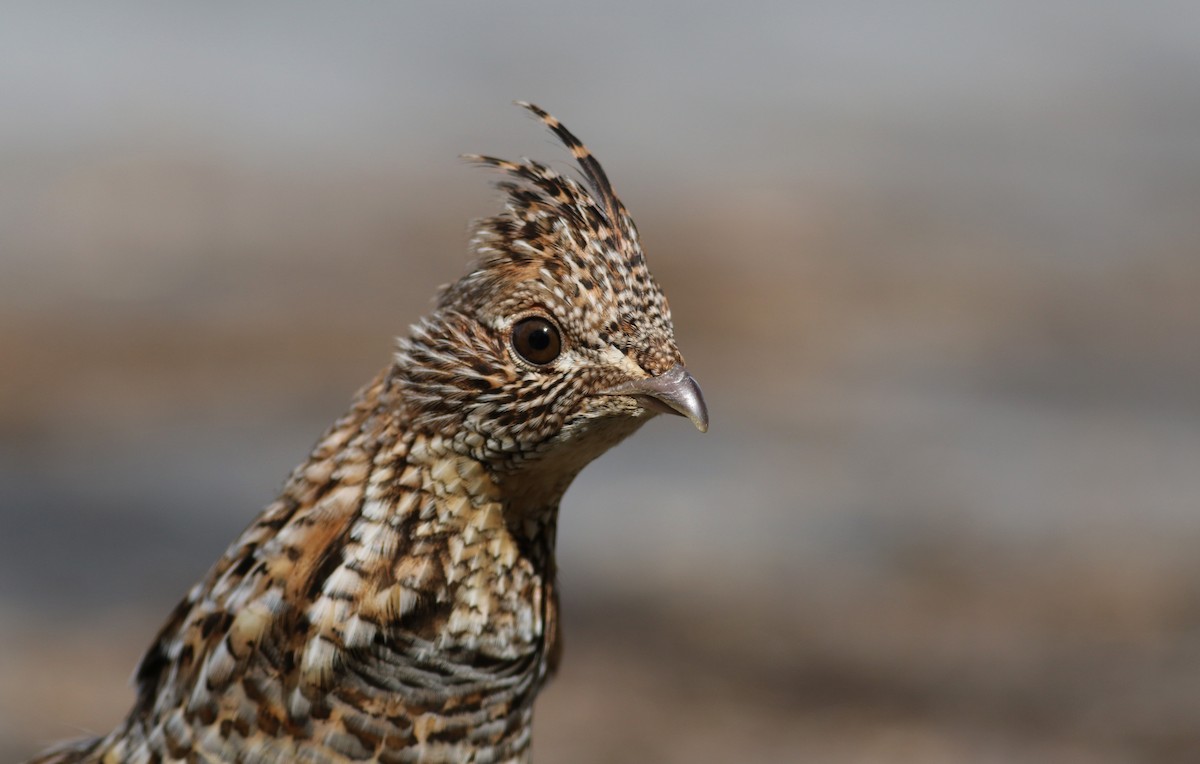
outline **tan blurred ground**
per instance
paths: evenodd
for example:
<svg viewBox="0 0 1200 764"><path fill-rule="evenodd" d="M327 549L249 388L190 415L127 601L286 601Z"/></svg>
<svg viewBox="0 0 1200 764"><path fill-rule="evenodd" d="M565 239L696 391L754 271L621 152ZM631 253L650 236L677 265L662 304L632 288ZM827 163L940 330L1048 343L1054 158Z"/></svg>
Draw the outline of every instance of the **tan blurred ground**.
<svg viewBox="0 0 1200 764"><path fill-rule="evenodd" d="M292 9L275 4L170 11L133 3L63 18L30 3L0 26L0 99L10 104L0 138L0 757L15 761L54 740L110 727L132 700L125 681L162 617L272 493L359 384L387 360L391 341L465 265L465 221L493 209L486 177L454 161L461 151L564 158L507 100L532 97L565 119L596 151L639 222L651 265L670 296L680 344L708 397L713 429L702 437L676 421L657 421L585 472L564 502L560 543L566 634L564 669L538 705L537 756L546 762L1184 762L1200 760L1200 303L1200 99L1200 22L1168 7L1048 3L969 11L922 1L902 12L781 4L759 12L708 10L684 19L660 6L502 13L478 6L471 23L448 11ZM619 52L601 66L573 42L595 34ZM536 56L513 43L533 24L543 45Z"/></svg>

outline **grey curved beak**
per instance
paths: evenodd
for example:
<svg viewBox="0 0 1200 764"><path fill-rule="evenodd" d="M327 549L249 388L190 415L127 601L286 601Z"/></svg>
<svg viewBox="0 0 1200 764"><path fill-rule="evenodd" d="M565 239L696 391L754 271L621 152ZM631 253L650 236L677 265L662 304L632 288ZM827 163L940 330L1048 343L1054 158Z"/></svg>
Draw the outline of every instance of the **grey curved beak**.
<svg viewBox="0 0 1200 764"><path fill-rule="evenodd" d="M647 407L658 411L687 417L701 433L708 430L708 416L706 404L701 390L697 382L684 366L678 364L660 375L626 382L604 390L603 395L626 395L639 398Z"/></svg>

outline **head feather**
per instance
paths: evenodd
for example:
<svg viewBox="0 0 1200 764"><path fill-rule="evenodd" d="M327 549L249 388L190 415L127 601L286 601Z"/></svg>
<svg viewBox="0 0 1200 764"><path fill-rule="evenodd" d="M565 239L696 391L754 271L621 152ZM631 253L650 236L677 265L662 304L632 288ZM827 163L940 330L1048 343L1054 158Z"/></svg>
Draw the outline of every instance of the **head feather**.
<svg viewBox="0 0 1200 764"><path fill-rule="evenodd" d="M495 168L529 185L536 193L532 195L518 184L501 182L498 186L508 194L509 214L528 219L529 213L539 207L548 208L598 240L612 239L613 246L632 258L639 255L636 229L625 207L616 195L603 168L584 144L552 115L534 104L518 101L518 105L532 112L550 129L571 152L589 188L584 188L571 178L561 175L543 164L526 158L515 162L491 156L469 154L462 157L468 161Z"/></svg>

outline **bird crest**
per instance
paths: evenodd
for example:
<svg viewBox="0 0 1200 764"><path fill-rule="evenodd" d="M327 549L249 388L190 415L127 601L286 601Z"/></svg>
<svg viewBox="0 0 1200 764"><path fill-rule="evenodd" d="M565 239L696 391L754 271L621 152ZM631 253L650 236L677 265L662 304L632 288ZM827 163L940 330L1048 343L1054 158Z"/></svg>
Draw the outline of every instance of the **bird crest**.
<svg viewBox="0 0 1200 764"><path fill-rule="evenodd" d="M518 105L528 110L553 132L570 151L587 184L586 189L573 179L560 174L544 164L525 158L518 162L477 154L467 154L462 157L468 161L498 169L513 178L496 184L507 196L505 215L485 221L485 225L498 225L502 232L508 233L506 223L527 223L551 216L574 225L583 238L599 242L622 251L628 256L640 253L636 228L626 209L615 193L604 169L584 143L552 115L532 103L517 101Z"/></svg>

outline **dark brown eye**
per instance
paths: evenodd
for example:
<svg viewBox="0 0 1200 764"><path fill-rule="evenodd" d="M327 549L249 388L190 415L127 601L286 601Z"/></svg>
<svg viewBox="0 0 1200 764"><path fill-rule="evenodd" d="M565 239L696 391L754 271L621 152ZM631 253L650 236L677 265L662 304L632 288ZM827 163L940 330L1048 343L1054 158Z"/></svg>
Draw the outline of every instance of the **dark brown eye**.
<svg viewBox="0 0 1200 764"><path fill-rule="evenodd" d="M520 356L531 363L541 365L550 363L557 358L561 350L561 339L559 331L550 321L540 317L528 317L516 323L512 331L512 346Z"/></svg>

